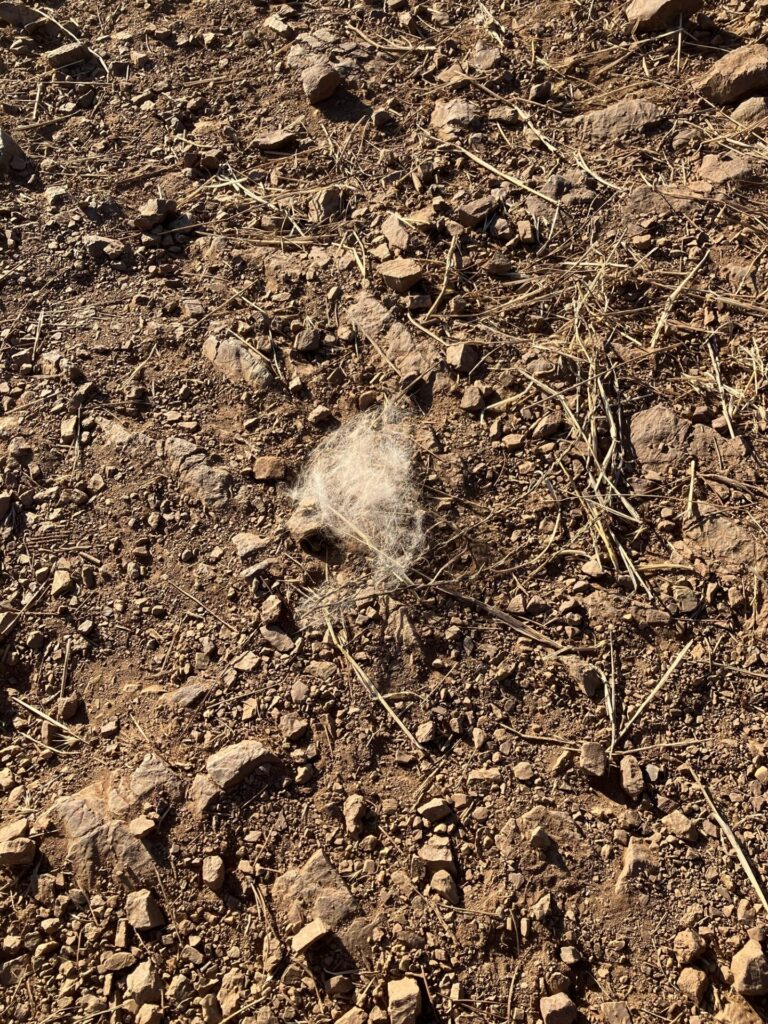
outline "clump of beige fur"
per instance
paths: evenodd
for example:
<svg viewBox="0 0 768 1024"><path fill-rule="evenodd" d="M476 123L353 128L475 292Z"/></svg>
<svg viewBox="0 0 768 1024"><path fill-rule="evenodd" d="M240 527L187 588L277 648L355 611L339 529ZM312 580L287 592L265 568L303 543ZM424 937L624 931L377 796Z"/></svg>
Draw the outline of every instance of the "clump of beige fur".
<svg viewBox="0 0 768 1024"><path fill-rule="evenodd" d="M322 537L348 554L363 553L364 567L360 574L355 574L355 590L386 593L399 584L410 582L408 572L424 544L423 515L413 469L413 451L405 424L389 411L359 414L321 442L308 459L293 493L297 508L288 526L297 539L306 540ZM349 586L337 582L331 589L349 590ZM322 603L319 593L308 605Z"/></svg>

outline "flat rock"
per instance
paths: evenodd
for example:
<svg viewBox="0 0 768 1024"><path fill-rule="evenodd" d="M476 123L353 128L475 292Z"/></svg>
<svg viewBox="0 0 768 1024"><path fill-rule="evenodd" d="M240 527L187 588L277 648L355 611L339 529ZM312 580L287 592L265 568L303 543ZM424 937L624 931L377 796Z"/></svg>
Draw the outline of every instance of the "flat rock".
<svg viewBox="0 0 768 1024"><path fill-rule="evenodd" d="M81 62L85 60L90 56L90 52L87 46L81 42L69 42L55 49L47 51L44 56L45 60L49 67L55 69L67 67Z"/></svg>
<svg viewBox="0 0 768 1024"><path fill-rule="evenodd" d="M659 471L663 470L677 462L684 453L684 446L691 425L666 406L658 404L633 415L630 426L630 439L638 461L644 466Z"/></svg>
<svg viewBox="0 0 768 1024"><path fill-rule="evenodd" d="M206 771L217 786L226 791L233 788L259 768L272 767L279 764L279 760L260 743L252 740L245 740L238 743L226 746L210 756L206 762Z"/></svg>
<svg viewBox="0 0 768 1024"><path fill-rule="evenodd" d="M630 133L638 133L660 119L661 114L656 104L647 100L630 98L617 101L602 109L590 112L583 117L583 126L593 138L617 138Z"/></svg>
<svg viewBox="0 0 768 1024"><path fill-rule="evenodd" d="M264 152L274 152L283 151L291 149L296 145L297 139L297 134L291 130L283 129L278 129L273 131L259 135L254 140L256 146Z"/></svg>
<svg viewBox="0 0 768 1024"><path fill-rule="evenodd" d="M428 338L415 338L409 329L396 320L394 312L386 307L374 297L361 292L357 299L346 311L346 320L358 336L371 342L383 352L386 359L394 365L404 381L426 374L434 368L438 361L437 350Z"/></svg>
<svg viewBox="0 0 768 1024"><path fill-rule="evenodd" d="M208 692L210 688L209 684L198 682L193 682L184 685L170 692L163 695L160 700L160 703L177 707L188 708L199 702Z"/></svg>
<svg viewBox="0 0 768 1024"><path fill-rule="evenodd" d="M462 98L458 97L446 100L440 98L435 104L430 121L431 127L445 137L453 134L460 129L469 127L479 118L479 108L472 102Z"/></svg>
<svg viewBox="0 0 768 1024"><path fill-rule="evenodd" d="M766 564L766 551L761 541L736 519L700 507L701 519L686 525L684 536L688 548L723 579L729 580L749 571L762 571Z"/></svg>
<svg viewBox="0 0 768 1024"><path fill-rule="evenodd" d="M758 997L768 994L768 961L760 943L756 939L751 939L732 957L731 966L734 987L737 993L750 998Z"/></svg>
<svg viewBox="0 0 768 1024"><path fill-rule="evenodd" d="M205 506L219 509L230 502L232 488L232 477L225 467L210 463L205 452L199 447L185 438L175 437L167 440L164 445L164 453L172 472L176 474L180 484L190 497L198 500Z"/></svg>
<svg viewBox="0 0 768 1024"><path fill-rule="evenodd" d="M404 251L408 249L410 245L410 235L406 227L398 216L393 213L388 216L382 224L381 229L384 236L390 246L394 249L398 249Z"/></svg>
<svg viewBox="0 0 768 1024"><path fill-rule="evenodd" d="M751 162L740 155L724 155L708 154L703 157L698 173L701 179L712 184L724 184L749 178L755 174Z"/></svg>
<svg viewBox="0 0 768 1024"><path fill-rule="evenodd" d="M290 869L276 879L272 892L275 903L293 927L297 928L318 917L334 930L357 913L357 905L347 886L323 851L317 850L302 867Z"/></svg>
<svg viewBox="0 0 768 1024"><path fill-rule="evenodd" d="M115 819L110 809L111 780L107 779L100 783L94 783L71 795L59 798L49 810L49 815L68 841L67 856L79 885L88 891L95 883L99 870L106 869L119 879L126 880L130 887L135 886L135 880L154 877L152 858L143 843L133 835L122 821Z"/></svg>
<svg viewBox="0 0 768 1024"><path fill-rule="evenodd" d="M714 104L723 105L733 103L752 93L768 91L768 46L758 43L737 48L724 55L699 79L694 84L694 88Z"/></svg>
<svg viewBox="0 0 768 1024"><path fill-rule="evenodd" d="M417 982L414 978L408 977L388 982L387 987L388 1009L390 1024L415 1024L421 1011L421 992Z"/></svg>
<svg viewBox="0 0 768 1024"><path fill-rule="evenodd" d="M417 261L407 258L395 258L379 265L378 271L387 286L399 294L404 294L423 278L423 269Z"/></svg>
<svg viewBox="0 0 768 1024"><path fill-rule="evenodd" d="M294 953L304 953L316 943L327 936L332 933L332 929L321 918L314 918L306 925L299 930L291 939L291 948Z"/></svg>
<svg viewBox="0 0 768 1024"><path fill-rule="evenodd" d="M638 28L643 30L660 29L677 24L681 16L685 18L703 9L704 5L703 0L633 0L626 9L626 18Z"/></svg>
<svg viewBox="0 0 768 1024"><path fill-rule="evenodd" d="M203 346L203 355L230 381L249 384L258 391L266 391L272 380L272 375L265 360L257 353L235 338L219 338L214 335L208 335Z"/></svg>

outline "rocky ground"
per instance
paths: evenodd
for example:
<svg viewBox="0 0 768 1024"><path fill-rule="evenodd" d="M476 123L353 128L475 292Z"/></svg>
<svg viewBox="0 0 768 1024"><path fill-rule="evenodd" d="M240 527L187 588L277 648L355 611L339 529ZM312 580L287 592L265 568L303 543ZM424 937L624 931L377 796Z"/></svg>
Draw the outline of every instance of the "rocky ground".
<svg viewBox="0 0 768 1024"><path fill-rule="evenodd" d="M0 302L0 1020L11 1022L458 1024L759 1022L768 1008L766 856L768 653L767 233L768 3L634 0L628 9L600 0L289 3L225 0L30 6L0 2ZM371 546L319 543L292 490L309 453L361 414L408 439L425 535L413 561L387 586L370 574ZM307 614L307 598L331 584L354 596Z"/></svg>

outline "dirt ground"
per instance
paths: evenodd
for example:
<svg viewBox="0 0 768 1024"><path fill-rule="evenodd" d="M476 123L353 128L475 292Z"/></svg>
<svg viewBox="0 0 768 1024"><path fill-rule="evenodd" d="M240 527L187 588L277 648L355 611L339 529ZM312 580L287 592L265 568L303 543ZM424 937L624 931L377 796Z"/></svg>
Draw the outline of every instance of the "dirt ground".
<svg viewBox="0 0 768 1024"><path fill-rule="evenodd" d="M15 1022L454 1024L703 1024L758 1024L768 1009L766 858L768 658L768 328L768 3L757 0L702 6L697 0L593 0L283 3L247 0L26 4L0 2L0 1021ZM405 447L412 469L423 540L389 583L372 573L372 544L344 543L297 516L295 484L310 452L358 416Z"/></svg>

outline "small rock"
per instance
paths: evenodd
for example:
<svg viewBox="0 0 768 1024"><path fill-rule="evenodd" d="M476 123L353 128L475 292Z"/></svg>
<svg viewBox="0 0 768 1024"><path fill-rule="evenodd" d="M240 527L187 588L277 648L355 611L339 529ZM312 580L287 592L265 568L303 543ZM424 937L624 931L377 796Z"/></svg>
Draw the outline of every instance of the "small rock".
<svg viewBox="0 0 768 1024"><path fill-rule="evenodd" d="M360 834L363 819L365 814L365 800L360 794L351 794L345 801L343 807L343 814L347 831L351 835L355 836Z"/></svg>
<svg viewBox="0 0 768 1024"><path fill-rule="evenodd" d="M125 906L126 917L130 925L138 931L153 929L165 924L165 916L152 893L147 888L129 893Z"/></svg>
<svg viewBox="0 0 768 1024"><path fill-rule="evenodd" d="M21 836L10 838L0 841L0 868L22 868L31 865L35 858L37 851L36 842L31 838Z"/></svg>
<svg viewBox="0 0 768 1024"><path fill-rule="evenodd" d="M87 46L81 42L70 42L45 53L45 59L49 67L55 69L66 67L82 62L90 56L90 52Z"/></svg>
<svg viewBox="0 0 768 1024"><path fill-rule="evenodd" d="M437 130L444 137L450 136L460 129L469 127L479 118L479 109L474 103L459 97L447 100L440 99L435 103L430 122L432 128Z"/></svg>
<svg viewBox="0 0 768 1024"><path fill-rule="evenodd" d="M544 1024L573 1024L577 1014L577 1007L566 993L560 992L553 995L541 998L539 1002L540 1013Z"/></svg>
<svg viewBox="0 0 768 1024"><path fill-rule="evenodd" d="M160 977L154 965L149 961L141 962L126 978L126 995L134 1000L140 1006L147 1003L156 1004L160 1003L161 993Z"/></svg>
<svg viewBox="0 0 768 1024"><path fill-rule="evenodd" d="M430 881L430 888L437 894L453 905L458 905L460 898L459 890L451 874L445 870L438 870L433 876Z"/></svg>
<svg viewBox="0 0 768 1024"><path fill-rule="evenodd" d="M423 276L423 271L419 263L412 259L404 258L397 258L380 264L378 268L380 274L387 285L399 294L405 294L412 287L420 281Z"/></svg>
<svg viewBox="0 0 768 1024"><path fill-rule="evenodd" d="M479 412L484 408L485 404L482 391L477 385L471 385L464 390L460 404L461 409L468 412Z"/></svg>
<svg viewBox="0 0 768 1024"><path fill-rule="evenodd" d="M632 1024L632 1020L630 1012L626 1002L622 1001L609 1001L601 1004L600 1009L601 1015L606 1024Z"/></svg>
<svg viewBox="0 0 768 1024"><path fill-rule="evenodd" d="M418 813L431 824L437 823L450 815L452 811L452 807L446 800L439 798L435 798L418 807Z"/></svg>
<svg viewBox="0 0 768 1024"><path fill-rule="evenodd" d="M204 884L214 892L218 893L222 889L225 878L225 865L223 859L217 855L212 855L204 858L202 864L201 876Z"/></svg>
<svg viewBox="0 0 768 1024"><path fill-rule="evenodd" d="M474 346L464 343L459 343L448 346L445 354L446 362L451 368L462 374L468 374L474 369L479 360L479 355L477 350Z"/></svg>
<svg viewBox="0 0 768 1024"><path fill-rule="evenodd" d="M0 172L7 173L11 171L23 171L27 162L24 152L9 133L4 129L0 128Z"/></svg>
<svg viewBox="0 0 768 1024"><path fill-rule="evenodd" d="M642 30L654 30L677 25L680 16L687 17L701 10L704 5L703 0L632 0L626 10L626 16L628 20Z"/></svg>
<svg viewBox="0 0 768 1024"><path fill-rule="evenodd" d="M59 569L54 572L51 589L51 596L55 598L65 596L71 593L74 588L74 583L69 571Z"/></svg>
<svg viewBox="0 0 768 1024"><path fill-rule="evenodd" d="M231 542L234 547L237 554L241 561L247 561L264 548L268 541L252 532L243 531L232 536Z"/></svg>
<svg viewBox="0 0 768 1024"><path fill-rule="evenodd" d="M295 146L297 139L297 133L283 128L257 136L254 140L256 146L264 152L274 152L283 151L291 149Z"/></svg>
<svg viewBox="0 0 768 1024"><path fill-rule="evenodd" d="M733 982L736 992L749 998L762 996L768 994L768 961L759 942L751 938L733 957L731 963L731 971L733 975Z"/></svg>
<svg viewBox="0 0 768 1024"><path fill-rule="evenodd" d="M761 44L751 44L731 50L721 58L693 85L705 98L718 105L733 103L751 93L761 92L768 89L768 46Z"/></svg>
<svg viewBox="0 0 768 1024"><path fill-rule="evenodd" d="M153 197L142 206L133 222L134 227L147 234L177 214L177 205L174 200L157 197Z"/></svg>
<svg viewBox="0 0 768 1024"><path fill-rule="evenodd" d="M382 232L389 245L394 249L405 251L410 246L410 236L406 227L396 214L392 214L386 218L381 227Z"/></svg>
<svg viewBox="0 0 768 1024"><path fill-rule="evenodd" d="M207 759L206 768L208 774L218 787L226 791L236 786L258 768L265 766L274 766L279 764L279 760L257 741L246 740L222 748Z"/></svg>
<svg viewBox="0 0 768 1024"><path fill-rule="evenodd" d="M624 755L620 762L620 777L622 789L633 799L637 800L642 796L644 789L644 780L641 766L638 760L632 755Z"/></svg>
<svg viewBox="0 0 768 1024"><path fill-rule="evenodd" d="M633 836L629 841L624 853L622 868L616 883L616 890L621 891L627 879L636 877L643 873L647 874L656 873L658 869L658 851L651 843Z"/></svg>
<svg viewBox="0 0 768 1024"><path fill-rule="evenodd" d="M742 101L731 113L732 119L738 123L743 124L750 124L761 121L768 118L768 97L764 96L754 96Z"/></svg>
<svg viewBox="0 0 768 1024"><path fill-rule="evenodd" d="M338 71L329 64L325 63L319 63L306 68L302 74L302 84L305 95L311 104L318 104L330 98L341 84L341 77Z"/></svg>
<svg viewBox="0 0 768 1024"><path fill-rule="evenodd" d="M701 839L701 833L695 823L685 814L679 810L674 810L663 817L662 822L669 831L678 838L690 843L694 843Z"/></svg>
<svg viewBox="0 0 768 1024"><path fill-rule="evenodd" d="M702 970L691 967L685 967L680 973L678 977L677 983L679 990L691 1000L696 1005L700 1005L702 1001L708 985L708 981L707 974Z"/></svg>
<svg viewBox="0 0 768 1024"><path fill-rule="evenodd" d="M291 938L291 946L294 953L304 953L317 942L331 933L331 929L321 918L314 918L297 933Z"/></svg>
<svg viewBox="0 0 768 1024"><path fill-rule="evenodd" d="M675 937L673 947L678 963L682 966L687 966L692 964L706 953L707 946L706 942L698 932L691 928L680 931Z"/></svg>
<svg viewBox="0 0 768 1024"><path fill-rule="evenodd" d="M588 741L582 743L580 750L579 765L584 774L597 778L601 778L606 774L608 767L608 759L606 753L599 743Z"/></svg>
<svg viewBox="0 0 768 1024"><path fill-rule="evenodd" d="M368 1017L364 1010L357 1007L353 1007L336 1020L336 1024L366 1024Z"/></svg>
<svg viewBox="0 0 768 1024"><path fill-rule="evenodd" d="M608 138L615 139L631 133L635 134L642 131L658 119L660 115L658 107L648 100L628 98L616 102L602 109L589 112L583 119L583 124L588 133L594 138Z"/></svg>
<svg viewBox="0 0 768 1024"><path fill-rule="evenodd" d="M415 1024L421 1011L421 992L417 981L413 978L408 977L403 979L390 981L387 985L388 1007L390 1024Z"/></svg>
<svg viewBox="0 0 768 1024"><path fill-rule="evenodd" d="M445 836L434 835L421 847L418 853L419 860L426 865L429 871L445 870L455 875L455 864L451 847L450 840Z"/></svg>
<svg viewBox="0 0 768 1024"><path fill-rule="evenodd" d="M132 819L128 823L128 831L137 838L145 838L151 834L155 828L155 821L145 815L141 815Z"/></svg>
<svg viewBox="0 0 768 1024"><path fill-rule="evenodd" d="M259 482L280 481L285 479L286 471L285 461L277 457L269 456L262 456L256 458L253 463L253 471L254 479Z"/></svg>

